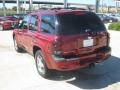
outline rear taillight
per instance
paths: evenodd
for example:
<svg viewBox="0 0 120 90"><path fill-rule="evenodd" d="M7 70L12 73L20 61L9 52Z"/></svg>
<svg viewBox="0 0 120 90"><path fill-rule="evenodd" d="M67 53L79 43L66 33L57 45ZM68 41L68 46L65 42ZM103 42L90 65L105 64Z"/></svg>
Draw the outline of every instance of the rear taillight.
<svg viewBox="0 0 120 90"><path fill-rule="evenodd" d="M55 39L53 43L53 53L54 55L58 55L58 56L62 55L62 40L60 39Z"/></svg>

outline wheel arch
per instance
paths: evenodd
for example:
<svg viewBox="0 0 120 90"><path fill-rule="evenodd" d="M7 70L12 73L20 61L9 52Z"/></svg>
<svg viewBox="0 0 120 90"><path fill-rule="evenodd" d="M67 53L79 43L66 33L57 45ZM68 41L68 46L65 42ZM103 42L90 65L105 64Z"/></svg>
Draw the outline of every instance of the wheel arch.
<svg viewBox="0 0 120 90"><path fill-rule="evenodd" d="M33 45L33 55L35 58L35 54L37 50L41 50L42 51L41 47L35 45L34 47Z"/></svg>
<svg viewBox="0 0 120 90"><path fill-rule="evenodd" d="M51 68L51 65L49 60L47 59L46 58L45 51L41 49L43 48L39 46L34 45L36 46L33 46L33 55L35 59L35 54L37 50L41 50L42 54L43 54L44 60L48 68Z"/></svg>

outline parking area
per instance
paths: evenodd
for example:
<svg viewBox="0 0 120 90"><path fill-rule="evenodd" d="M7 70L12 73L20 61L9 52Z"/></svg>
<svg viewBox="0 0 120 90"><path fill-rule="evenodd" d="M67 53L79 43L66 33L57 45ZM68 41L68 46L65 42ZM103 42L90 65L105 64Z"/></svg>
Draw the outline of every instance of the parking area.
<svg viewBox="0 0 120 90"><path fill-rule="evenodd" d="M12 37L12 30L8 31L0 31L0 90L63 90L76 90L91 89L118 90L120 89L120 46L120 32L114 31L109 31L111 35L111 42L110 44L112 48L112 55L110 59L100 64L96 65L96 67L88 69L84 69L72 72L58 72L50 79L45 79L38 75L37 71L36 70L34 59L32 56L26 53L17 53L14 49Z"/></svg>

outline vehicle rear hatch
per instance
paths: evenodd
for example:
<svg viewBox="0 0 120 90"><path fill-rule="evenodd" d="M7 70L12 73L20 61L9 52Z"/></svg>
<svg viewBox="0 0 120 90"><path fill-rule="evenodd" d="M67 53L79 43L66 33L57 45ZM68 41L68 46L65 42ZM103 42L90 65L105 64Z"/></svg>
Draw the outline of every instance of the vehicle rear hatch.
<svg viewBox="0 0 120 90"><path fill-rule="evenodd" d="M93 53L95 51L103 47L107 46L108 34L105 27L101 21L96 14L89 12L74 12L70 13L67 13L61 14L57 16L58 18L58 22L59 22L57 34L60 35L62 44L61 47L61 49L64 55L69 55L86 54Z"/></svg>

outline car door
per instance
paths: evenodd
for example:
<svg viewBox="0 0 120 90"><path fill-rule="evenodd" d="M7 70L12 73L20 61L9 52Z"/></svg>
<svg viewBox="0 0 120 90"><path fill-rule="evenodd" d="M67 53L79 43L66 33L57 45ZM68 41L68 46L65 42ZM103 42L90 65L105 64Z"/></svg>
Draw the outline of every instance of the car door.
<svg viewBox="0 0 120 90"><path fill-rule="evenodd" d="M15 38L17 42L17 44L20 44L18 45L22 47L22 29L18 28L14 30L16 31L15 34Z"/></svg>
<svg viewBox="0 0 120 90"><path fill-rule="evenodd" d="M19 41L21 46L24 48L25 48L26 44L25 40L26 42L25 37L25 33L29 32L28 31L28 24L30 16L29 15L25 16L25 17L20 23L18 27L19 27L19 28L18 32L17 37Z"/></svg>
<svg viewBox="0 0 120 90"><path fill-rule="evenodd" d="M28 31L24 33L24 38L25 38L24 42L26 43L25 46L26 50L30 53L32 53L33 46L34 44L35 38L37 34L38 28L38 16L36 15L30 15L30 19L28 20L30 20L28 25L29 25Z"/></svg>

